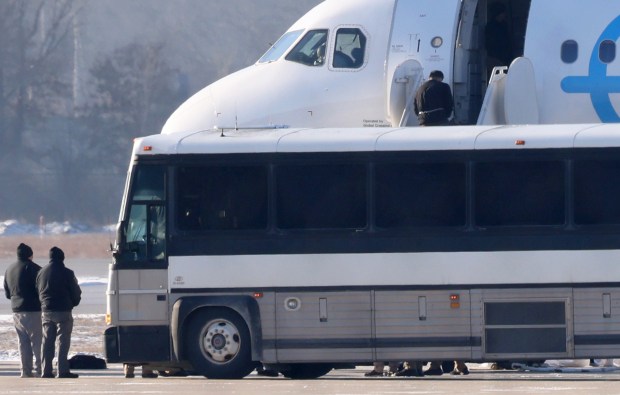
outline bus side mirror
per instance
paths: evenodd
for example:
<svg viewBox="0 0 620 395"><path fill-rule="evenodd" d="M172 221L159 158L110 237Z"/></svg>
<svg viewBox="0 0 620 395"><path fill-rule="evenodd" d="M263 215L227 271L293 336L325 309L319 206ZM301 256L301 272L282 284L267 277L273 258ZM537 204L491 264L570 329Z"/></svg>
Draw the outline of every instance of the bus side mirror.
<svg viewBox="0 0 620 395"><path fill-rule="evenodd" d="M125 229L126 231L126 220L123 220L118 223L116 231L116 247L114 251L114 255L117 256L121 254L125 250L126 238Z"/></svg>

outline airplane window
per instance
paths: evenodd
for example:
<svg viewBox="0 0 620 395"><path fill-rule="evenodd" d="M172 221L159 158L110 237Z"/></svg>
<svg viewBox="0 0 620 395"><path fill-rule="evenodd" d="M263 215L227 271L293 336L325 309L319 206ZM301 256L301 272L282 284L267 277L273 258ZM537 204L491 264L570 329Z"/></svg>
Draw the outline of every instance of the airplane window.
<svg viewBox="0 0 620 395"><path fill-rule="evenodd" d="M325 59L325 47L327 40L328 30L313 30L308 32L288 54L285 59L289 61L297 62L309 66L323 66Z"/></svg>
<svg viewBox="0 0 620 395"><path fill-rule="evenodd" d="M301 34L304 30L298 30L285 33L259 60L258 63L266 63L274 61L280 58L284 53Z"/></svg>
<svg viewBox="0 0 620 395"><path fill-rule="evenodd" d="M578 45L576 41L572 40L567 40L562 44L561 51L561 58L564 63L573 63L577 60L578 56Z"/></svg>
<svg viewBox="0 0 620 395"><path fill-rule="evenodd" d="M609 40L605 40L601 42L599 49L599 58L602 62L606 63L610 63L615 60L616 52L616 45L614 41Z"/></svg>
<svg viewBox="0 0 620 395"><path fill-rule="evenodd" d="M342 28L337 30L336 38L336 42L332 64L332 68L352 68L356 69L363 66L365 57L366 37L360 29L354 28Z"/></svg>

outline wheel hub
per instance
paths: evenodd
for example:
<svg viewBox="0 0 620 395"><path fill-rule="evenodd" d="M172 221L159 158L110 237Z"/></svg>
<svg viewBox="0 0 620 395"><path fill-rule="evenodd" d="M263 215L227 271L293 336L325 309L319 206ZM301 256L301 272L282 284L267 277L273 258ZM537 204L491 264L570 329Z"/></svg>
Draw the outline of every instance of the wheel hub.
<svg viewBox="0 0 620 395"><path fill-rule="evenodd" d="M215 320L206 324L206 329L203 341L204 352L208 358L215 362L224 363L233 359L238 353L240 349L240 337L238 329L230 322L225 320Z"/></svg>

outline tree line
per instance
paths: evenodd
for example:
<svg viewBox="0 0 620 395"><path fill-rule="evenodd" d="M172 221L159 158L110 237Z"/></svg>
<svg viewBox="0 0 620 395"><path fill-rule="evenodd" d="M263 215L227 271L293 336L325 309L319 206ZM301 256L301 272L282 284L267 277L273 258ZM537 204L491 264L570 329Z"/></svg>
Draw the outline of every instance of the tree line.
<svg viewBox="0 0 620 395"><path fill-rule="evenodd" d="M50 220L73 220L102 224L116 221L133 138L159 132L168 115L189 95L183 73L168 64L164 55L165 44L160 42L134 42L96 58L85 79L87 98L76 100L76 75L74 58L79 30L76 20L80 3L70 0L47 1L43 0L2 0L0 7L0 219L15 218L36 223L42 214Z"/></svg>

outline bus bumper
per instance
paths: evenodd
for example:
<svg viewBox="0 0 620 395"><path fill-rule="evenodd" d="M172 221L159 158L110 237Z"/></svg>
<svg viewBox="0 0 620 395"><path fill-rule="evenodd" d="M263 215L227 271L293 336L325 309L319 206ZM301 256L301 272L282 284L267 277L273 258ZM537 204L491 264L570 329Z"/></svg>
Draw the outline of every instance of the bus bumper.
<svg viewBox="0 0 620 395"><path fill-rule="evenodd" d="M107 328L104 333L104 351L107 362L112 363L136 363L153 362L170 361L170 331L168 326L116 326Z"/></svg>

